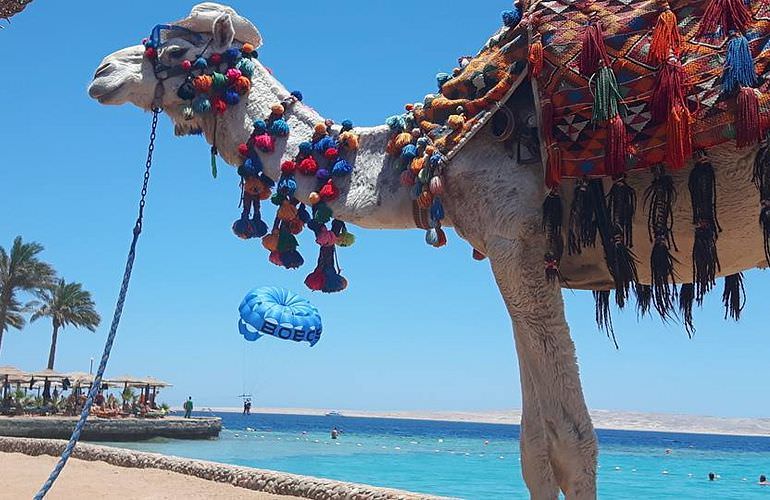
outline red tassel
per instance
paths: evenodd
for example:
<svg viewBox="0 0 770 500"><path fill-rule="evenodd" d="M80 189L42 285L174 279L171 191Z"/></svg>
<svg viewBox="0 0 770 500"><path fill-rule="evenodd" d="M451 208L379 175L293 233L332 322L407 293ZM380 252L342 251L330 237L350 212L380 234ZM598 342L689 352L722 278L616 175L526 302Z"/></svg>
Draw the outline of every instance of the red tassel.
<svg viewBox="0 0 770 500"><path fill-rule="evenodd" d="M742 87L737 98L736 135L736 143L739 148L753 145L759 142L762 136L761 131L759 111L759 101L757 93L754 89L747 87Z"/></svg>
<svg viewBox="0 0 770 500"><path fill-rule="evenodd" d="M607 143L605 149L605 173L614 177L623 174L626 169L626 165L628 141L625 124L620 114L617 114L607 122Z"/></svg>
<svg viewBox="0 0 770 500"><path fill-rule="evenodd" d="M710 0L700 21L700 25L696 34L696 38L707 37L713 38L721 27L721 38L724 38L729 32L734 30L744 33L751 20L751 14L744 0Z"/></svg>
<svg viewBox="0 0 770 500"><path fill-rule="evenodd" d="M531 44L529 50L528 58L531 76L536 78L539 77L543 69L543 48L541 40L539 38Z"/></svg>
<svg viewBox="0 0 770 500"><path fill-rule="evenodd" d="M684 84L684 70L679 60L674 57L669 57L664 65L661 66L658 72L654 89L651 97L650 106L651 116L654 123L663 123L669 116L669 114L675 105L686 106Z"/></svg>
<svg viewBox="0 0 770 500"><path fill-rule="evenodd" d="M686 106L676 104L672 109L669 116L667 124L667 135L668 157L672 169L680 169L684 167L687 160L692 154L691 119L691 115Z"/></svg>
<svg viewBox="0 0 770 500"><path fill-rule="evenodd" d="M648 55L648 63L658 65L666 61L670 54L679 56L682 43L682 39L678 30L678 25L676 16L667 6L665 11L660 14L653 32Z"/></svg>
<svg viewBox="0 0 770 500"><path fill-rule="evenodd" d="M603 38L603 32L600 22L594 22L585 27L583 34L582 45L579 62L580 73L584 76L589 77L595 73L600 66L609 66L610 64Z"/></svg>

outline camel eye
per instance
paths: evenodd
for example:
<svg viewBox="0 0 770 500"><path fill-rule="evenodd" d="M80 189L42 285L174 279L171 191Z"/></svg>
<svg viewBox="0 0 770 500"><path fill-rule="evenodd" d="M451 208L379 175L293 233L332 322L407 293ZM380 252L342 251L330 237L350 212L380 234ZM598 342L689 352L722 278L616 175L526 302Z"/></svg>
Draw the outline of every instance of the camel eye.
<svg viewBox="0 0 770 500"><path fill-rule="evenodd" d="M172 59L181 59L187 53L188 49L183 47L173 47L169 49L169 57Z"/></svg>

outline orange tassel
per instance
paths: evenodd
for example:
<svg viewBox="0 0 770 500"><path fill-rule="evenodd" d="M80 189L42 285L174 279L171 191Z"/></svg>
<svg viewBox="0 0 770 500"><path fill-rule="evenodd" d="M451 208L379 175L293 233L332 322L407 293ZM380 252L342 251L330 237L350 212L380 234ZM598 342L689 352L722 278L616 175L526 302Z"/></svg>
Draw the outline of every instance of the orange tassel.
<svg viewBox="0 0 770 500"><path fill-rule="evenodd" d="M759 142L762 136L761 130L759 108L759 99L755 90L748 87L743 87L740 91L737 100L736 133L736 144L739 148L753 145Z"/></svg>
<svg viewBox="0 0 770 500"><path fill-rule="evenodd" d="M672 54L679 57L682 43L682 39L678 29L678 25L676 15L667 7L665 11L661 13L654 28L650 45L648 56L648 63L656 65L661 64Z"/></svg>
<svg viewBox="0 0 770 500"><path fill-rule="evenodd" d="M680 169L684 167L687 160L692 154L691 119L691 115L687 107L677 103L671 110L667 123L668 149L668 158L672 169Z"/></svg>
<svg viewBox="0 0 770 500"><path fill-rule="evenodd" d="M543 47L540 38L531 44L529 51L528 59L530 67L530 72L532 76L536 78L539 77L542 72L543 68Z"/></svg>

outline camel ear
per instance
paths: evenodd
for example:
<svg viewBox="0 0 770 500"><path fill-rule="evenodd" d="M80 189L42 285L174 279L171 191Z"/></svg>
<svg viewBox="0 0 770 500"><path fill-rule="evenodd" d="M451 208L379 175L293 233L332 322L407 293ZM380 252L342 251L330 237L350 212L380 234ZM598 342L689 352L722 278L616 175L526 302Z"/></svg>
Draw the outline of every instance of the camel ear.
<svg viewBox="0 0 770 500"><path fill-rule="evenodd" d="M214 48L218 50L224 50L230 47L234 41L235 32L232 20L230 14L224 13L214 20L212 30L213 36Z"/></svg>

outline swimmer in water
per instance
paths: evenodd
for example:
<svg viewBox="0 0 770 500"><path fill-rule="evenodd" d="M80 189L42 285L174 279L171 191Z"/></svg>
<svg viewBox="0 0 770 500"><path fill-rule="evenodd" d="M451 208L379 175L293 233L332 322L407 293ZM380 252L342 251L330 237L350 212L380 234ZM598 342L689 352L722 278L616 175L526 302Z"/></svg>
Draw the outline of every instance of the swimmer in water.
<svg viewBox="0 0 770 500"><path fill-rule="evenodd" d="M334 427L331 432L331 439L335 440L338 438L339 434L338 428Z"/></svg>
<svg viewBox="0 0 770 500"><path fill-rule="evenodd" d="M759 476L759 480L758 484L763 486L767 486L770 485L770 482L768 482L766 477L764 474Z"/></svg>
<svg viewBox="0 0 770 500"><path fill-rule="evenodd" d="M708 475L709 481L713 481L717 478L716 477L715 473L711 472Z"/></svg>

